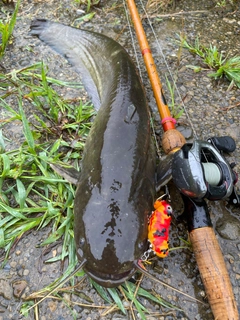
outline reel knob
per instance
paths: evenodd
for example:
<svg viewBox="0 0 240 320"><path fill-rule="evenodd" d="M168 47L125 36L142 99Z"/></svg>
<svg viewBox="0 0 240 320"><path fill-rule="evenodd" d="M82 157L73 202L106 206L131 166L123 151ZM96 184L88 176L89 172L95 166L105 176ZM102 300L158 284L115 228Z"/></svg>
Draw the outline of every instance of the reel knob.
<svg viewBox="0 0 240 320"><path fill-rule="evenodd" d="M227 153L235 151L236 147L236 144L233 138L229 136L224 136L220 137L213 137L208 139L207 142L211 143L212 145L220 151L226 152Z"/></svg>

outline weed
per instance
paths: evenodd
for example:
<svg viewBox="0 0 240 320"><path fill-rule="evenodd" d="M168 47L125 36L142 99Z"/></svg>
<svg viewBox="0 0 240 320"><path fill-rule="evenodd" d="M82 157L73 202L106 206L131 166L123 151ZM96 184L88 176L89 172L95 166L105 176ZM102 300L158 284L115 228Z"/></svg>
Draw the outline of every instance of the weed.
<svg viewBox="0 0 240 320"><path fill-rule="evenodd" d="M89 12L91 7L94 6L98 5L100 1L101 0L74 0L75 3L79 5L83 5L82 4L86 6L87 6L87 12Z"/></svg>
<svg viewBox="0 0 240 320"><path fill-rule="evenodd" d="M30 295L22 305L21 311L25 316L33 305L33 300L40 298L49 293L54 288L58 288L50 297L61 300L70 307L73 302L66 300L65 293L78 295L74 287L60 287L61 283L73 272L77 264L73 231L73 203L75 187L59 177L50 167L50 163L64 164L70 162L77 167L83 150L85 140L91 125L90 120L94 112L90 105L75 101L75 105L65 101L53 87L61 85L75 86L75 84L70 84L48 77L46 68L41 62L29 67L13 71L6 75L0 74L0 108L5 109L7 114L6 118L2 120L1 127L13 121L21 121L25 139L21 145L15 149L7 150L7 141L0 129L0 224L0 249L5 257L3 261L4 266L14 244L28 231L35 229L41 229L50 226L52 231L40 246L50 245L61 239L63 244L61 253L45 262L49 263L68 259L68 266L63 275L41 290ZM129 282L117 289L106 289L91 281L92 284L97 291L110 306L106 307L108 311L115 305L126 315L126 309L122 301L126 299L130 307L132 302L142 319L146 318L145 313L148 311L138 298L143 297L169 308L174 308L171 304L141 288ZM35 122L30 124L23 108L29 102L36 111L33 118ZM14 110L8 102L9 97L17 99L18 109ZM68 153L62 153L60 148L65 148ZM51 122L50 128L46 124L46 119ZM85 272L81 271L77 276L83 276ZM70 282L74 285L74 276ZM91 303L89 306L94 307Z"/></svg>
<svg viewBox="0 0 240 320"><path fill-rule="evenodd" d="M175 94L174 96L175 88L175 84L172 85L167 76L166 77L166 82L168 90L169 94L170 92L170 97L171 101L168 105L171 111L171 114L173 118L178 119L181 117L184 112L184 108L180 105L176 105L175 100Z"/></svg>
<svg viewBox="0 0 240 320"><path fill-rule="evenodd" d="M75 24L76 22L77 24L78 25L84 22L89 21L95 16L95 12L91 12L74 20Z"/></svg>
<svg viewBox="0 0 240 320"><path fill-rule="evenodd" d="M216 3L216 5L214 6L219 7L225 7L229 4L234 5L234 3L237 3L237 0L219 0L219 1L217 0Z"/></svg>
<svg viewBox="0 0 240 320"><path fill-rule="evenodd" d="M225 7L226 5L226 0L221 0L216 3L216 7Z"/></svg>
<svg viewBox="0 0 240 320"><path fill-rule="evenodd" d="M204 63L204 67L194 66L187 66L191 68L196 72L198 72L204 69L209 69L216 71L208 75L216 80L220 78L225 77L233 84L240 88L240 56L236 56L231 58L226 58L228 57L223 58L222 53L220 53L216 46L209 45L211 46L207 47L200 43L199 38L196 38L194 45L190 44L185 38L179 35L179 42L180 46L187 49L192 53L200 57Z"/></svg>
<svg viewBox="0 0 240 320"><path fill-rule="evenodd" d="M169 6L173 6L174 5L174 1L172 0L160 0L162 1L156 0L148 0L146 5L146 9L149 13L154 14L152 13L157 13L157 12L166 10Z"/></svg>
<svg viewBox="0 0 240 320"><path fill-rule="evenodd" d="M1 131L0 178L0 214L1 218L0 227L2 238L0 246L5 252L4 264L13 244L22 237L24 233L35 228L42 228L52 223L52 233L41 245L51 244L63 236L63 249L61 254L53 259L54 261L63 260L68 256L71 265L76 263L75 250L72 227L73 215L73 206L74 188L64 180L59 178L51 169L49 163L74 161L81 155L86 135L90 127L89 120L94 113L90 105L80 103L77 108L65 102L49 84L48 82L58 84L60 82L46 76L45 69L41 63L27 68L16 71L5 76L0 74L0 89L7 92L0 97L0 107L6 110L10 116L1 122L3 127L5 123L17 120L22 122L25 140L19 148L6 151L5 140ZM45 117L52 120L52 128L47 128L45 123L36 113L34 117L40 123L32 130L33 126L28 121L23 106L26 100L43 112ZM8 95L17 96L19 110L15 111L7 102ZM59 125L57 109L60 109L65 120ZM65 155L59 151L62 146L69 149ZM43 104L50 106L48 112L43 108ZM73 146L72 139L76 140ZM40 74L35 72L40 70ZM10 204L9 197L12 199ZM66 141L65 137L69 137Z"/></svg>
<svg viewBox="0 0 240 320"><path fill-rule="evenodd" d="M21 312L24 316L28 316L28 311L34 307L39 303L33 304L32 300L36 300L38 298L42 298L40 301L46 297L49 297L64 301L65 304L69 306L72 305L76 305L84 307L97 308L106 309L101 313L101 317L102 317L113 311L117 308L122 311L123 314L127 316L127 311L129 309L135 319L134 310L135 308L142 320L147 320L145 313L150 313L146 307L142 303L141 298L147 299L151 301L155 304L159 305L170 310L169 313L172 311L177 310L181 311L182 310L174 306L163 299L155 293L153 294L146 290L140 287L142 276L140 280L137 285L128 281L116 288L105 288L96 283L90 279L90 282L97 292L108 305L101 306L95 305L91 299L86 295L84 293L84 299L89 303L83 303L73 302L65 298L67 297L63 297L58 293L66 293L69 295L74 295L78 296L78 293L75 289L78 284L74 286L61 288L58 287L56 281L51 285L38 292L31 294L24 303L21 308ZM54 287L54 284L57 288L57 292L53 295L53 289L51 293L47 293ZM82 270L80 275L78 272L78 276L83 276L84 272ZM81 293L82 299L83 297L83 293Z"/></svg>
<svg viewBox="0 0 240 320"><path fill-rule="evenodd" d="M19 8L20 2L20 0L18 0L18 2L16 4L15 9L10 20L9 18L8 21L4 22L5 21L0 20L0 42L1 40L0 47L0 59L3 57L5 50L10 39L16 22L17 14Z"/></svg>
<svg viewBox="0 0 240 320"><path fill-rule="evenodd" d="M229 58L228 61L226 58L223 62L216 71L216 72L209 74L209 76L214 78L215 79L221 78L225 76L230 82L234 84L239 88L240 88L240 56L236 56L236 57Z"/></svg>

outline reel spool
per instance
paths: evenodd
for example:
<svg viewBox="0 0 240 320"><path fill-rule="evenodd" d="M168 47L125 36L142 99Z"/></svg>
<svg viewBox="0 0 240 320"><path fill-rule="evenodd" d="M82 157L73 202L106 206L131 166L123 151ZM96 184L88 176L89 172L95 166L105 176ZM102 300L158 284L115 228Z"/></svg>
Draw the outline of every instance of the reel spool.
<svg viewBox="0 0 240 320"><path fill-rule="evenodd" d="M207 142L199 140L195 140L193 144L186 144L178 151L173 155L172 170L172 175L174 183L185 196L197 199L201 199L206 198L210 200L219 200L229 198L233 191L234 185L237 180L237 176L232 170L230 166L214 146Z"/></svg>
<svg viewBox="0 0 240 320"><path fill-rule="evenodd" d="M222 179L222 173L220 168L217 164L213 163L202 163L205 178L207 182L207 183L213 186L218 186L220 183Z"/></svg>

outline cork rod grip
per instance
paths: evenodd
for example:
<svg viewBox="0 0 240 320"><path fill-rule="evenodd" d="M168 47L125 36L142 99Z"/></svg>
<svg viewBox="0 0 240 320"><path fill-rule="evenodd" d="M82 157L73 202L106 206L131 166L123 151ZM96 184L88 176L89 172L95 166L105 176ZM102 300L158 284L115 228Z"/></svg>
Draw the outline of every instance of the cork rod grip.
<svg viewBox="0 0 240 320"><path fill-rule="evenodd" d="M221 250L212 227L202 227L204 228L195 229L190 232L190 238L200 273L213 314L215 320L239 320L239 316L237 307L233 293L229 276Z"/></svg>

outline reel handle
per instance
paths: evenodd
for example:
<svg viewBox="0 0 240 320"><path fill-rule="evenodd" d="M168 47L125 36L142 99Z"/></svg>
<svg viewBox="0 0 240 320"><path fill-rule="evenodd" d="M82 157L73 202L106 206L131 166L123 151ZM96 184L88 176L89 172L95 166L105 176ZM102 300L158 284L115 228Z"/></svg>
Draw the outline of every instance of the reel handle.
<svg viewBox="0 0 240 320"><path fill-rule="evenodd" d="M220 151L226 152L227 153L235 151L236 147L236 144L233 138L229 136L223 136L221 137L213 137L208 139L207 141L210 143Z"/></svg>
<svg viewBox="0 0 240 320"><path fill-rule="evenodd" d="M215 319L228 320L238 320L239 316L237 307L233 292L231 283L223 256L212 226L208 209L206 202L202 200L197 201L182 195L185 207L184 215L186 216L188 225L189 235L199 270L212 311Z"/></svg>

